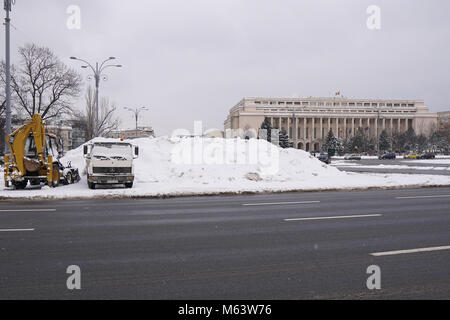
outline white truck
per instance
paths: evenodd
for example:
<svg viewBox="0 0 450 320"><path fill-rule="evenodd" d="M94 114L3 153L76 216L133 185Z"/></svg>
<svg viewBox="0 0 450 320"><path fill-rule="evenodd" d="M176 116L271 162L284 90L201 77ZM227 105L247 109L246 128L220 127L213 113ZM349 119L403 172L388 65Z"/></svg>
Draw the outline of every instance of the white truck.
<svg viewBox="0 0 450 320"><path fill-rule="evenodd" d="M126 188L132 188L134 180L134 170L133 159L137 158L139 154L139 148L127 142L121 141L107 141L103 142L95 142L85 145L84 146L83 150L86 161L86 168L88 187L94 190L97 184L105 185L124 184Z"/></svg>

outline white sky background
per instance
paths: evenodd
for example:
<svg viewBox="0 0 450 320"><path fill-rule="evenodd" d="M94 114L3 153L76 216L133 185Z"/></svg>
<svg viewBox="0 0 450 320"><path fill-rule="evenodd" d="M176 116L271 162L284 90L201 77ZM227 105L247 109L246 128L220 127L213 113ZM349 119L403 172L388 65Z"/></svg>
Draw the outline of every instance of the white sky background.
<svg viewBox="0 0 450 320"><path fill-rule="evenodd" d="M75 56L94 62L114 55L123 67L107 69L108 81L100 83L101 96L106 96L120 108L123 127L135 127L132 113L122 111L125 106L133 107L146 106L151 110L144 114L140 125L152 125L157 135L170 134L175 127L193 130L193 120L202 120L205 128L223 128L223 123L230 108L245 96L330 96L339 89L347 97L372 98L424 99L432 111L450 110L450 1L445 0L170 0L17 0L12 12L12 63L17 62L17 48L27 42L33 42L50 47L64 62L80 71L86 79L88 72L68 57ZM70 30L65 26L68 15L65 11L69 5L78 5L81 9L81 30ZM368 6L373 4L381 7L381 30L369 30L366 26ZM0 39L0 58L4 60L4 27ZM77 104L82 107L82 98Z"/></svg>

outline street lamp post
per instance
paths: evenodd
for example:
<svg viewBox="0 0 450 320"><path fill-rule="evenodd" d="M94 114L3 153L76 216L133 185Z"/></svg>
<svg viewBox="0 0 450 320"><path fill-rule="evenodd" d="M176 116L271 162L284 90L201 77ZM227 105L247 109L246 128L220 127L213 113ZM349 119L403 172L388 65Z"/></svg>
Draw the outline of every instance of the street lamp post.
<svg viewBox="0 0 450 320"><path fill-rule="evenodd" d="M377 155L380 156L380 136L379 132L380 120L381 119L380 114L380 110L381 109L377 108Z"/></svg>
<svg viewBox="0 0 450 320"><path fill-rule="evenodd" d="M87 65L82 65L82 68L90 68L93 72L95 83L95 122L94 135L97 137L99 134L99 88L100 80L102 76L102 72L109 67L122 67L122 65L116 64L105 64L109 61L116 59L115 57L110 57L104 61L100 64L96 61L95 68L88 62L82 59L77 58L72 56L70 59L77 60L82 62Z"/></svg>
<svg viewBox="0 0 450 320"><path fill-rule="evenodd" d="M6 11L5 24L5 65L6 63L5 70L5 75L6 79L5 88L6 104L6 108L5 139L5 154L9 154L9 149L6 140L7 136L11 133L11 88L10 81L11 83L10 62L10 15L11 7L15 2L15 0L4 0L4 10Z"/></svg>
<svg viewBox="0 0 450 320"><path fill-rule="evenodd" d="M135 136L137 139L138 135L138 123L139 115L142 111L146 111L150 110L146 107L133 108L125 107L125 110L130 111L134 114L135 118Z"/></svg>

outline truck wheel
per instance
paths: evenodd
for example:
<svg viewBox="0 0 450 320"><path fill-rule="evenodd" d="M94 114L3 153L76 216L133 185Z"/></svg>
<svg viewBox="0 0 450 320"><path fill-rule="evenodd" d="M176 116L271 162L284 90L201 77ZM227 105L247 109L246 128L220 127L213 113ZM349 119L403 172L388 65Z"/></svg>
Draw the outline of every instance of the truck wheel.
<svg viewBox="0 0 450 320"><path fill-rule="evenodd" d="M88 185L89 189L95 189L95 183L89 182L88 181Z"/></svg>
<svg viewBox="0 0 450 320"><path fill-rule="evenodd" d="M132 188L133 186L133 182L129 183L125 183L125 187L128 188Z"/></svg>

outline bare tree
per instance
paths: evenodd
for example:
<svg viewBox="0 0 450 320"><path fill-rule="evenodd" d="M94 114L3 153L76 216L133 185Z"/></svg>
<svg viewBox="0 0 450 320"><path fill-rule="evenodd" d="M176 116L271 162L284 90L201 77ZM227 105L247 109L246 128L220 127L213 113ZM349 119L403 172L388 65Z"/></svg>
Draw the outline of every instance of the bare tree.
<svg viewBox="0 0 450 320"><path fill-rule="evenodd" d="M99 127L98 131L100 136L104 136L108 135L112 131L118 129L120 125L120 119L116 117L115 113L117 109L114 104L110 103L109 99L103 97L100 102L99 109ZM86 138L89 140L93 138L95 133L95 94L92 87L88 87L87 91L85 95L85 107L84 112L80 115L80 119L86 124L87 131Z"/></svg>
<svg viewBox="0 0 450 320"><path fill-rule="evenodd" d="M12 66L11 71L11 82L13 97L18 107L24 110L30 117L35 114L39 114L45 119L55 117L71 111L72 99L78 96L82 80L79 74L69 68L59 60L49 48L38 46L34 44L29 44L19 48L19 53L20 61L18 66ZM2 82L5 82L3 71L1 77ZM4 62L2 62L2 68L4 68Z"/></svg>

